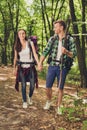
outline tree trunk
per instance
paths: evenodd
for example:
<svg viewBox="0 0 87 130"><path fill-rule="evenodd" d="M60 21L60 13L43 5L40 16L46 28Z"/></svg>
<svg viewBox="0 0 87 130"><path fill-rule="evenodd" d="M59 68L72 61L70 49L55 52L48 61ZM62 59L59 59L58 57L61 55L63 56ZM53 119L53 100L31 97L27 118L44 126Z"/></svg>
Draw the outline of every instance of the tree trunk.
<svg viewBox="0 0 87 130"><path fill-rule="evenodd" d="M46 24L45 13L45 9L43 4L43 0L40 0L41 2L42 14L42 18L44 26L46 37L47 42L48 40L47 31Z"/></svg>
<svg viewBox="0 0 87 130"><path fill-rule="evenodd" d="M87 74L86 65L83 53L81 53L85 50L82 50L81 45L81 41L79 36L76 37L76 42L77 54L78 62L81 76L81 87L85 87L86 89L87 85ZM78 25L73 23L77 21L76 18L75 13L74 4L73 0L69 0L69 4L71 17L72 18L73 28L74 34L78 34L79 33L78 29Z"/></svg>
<svg viewBox="0 0 87 130"><path fill-rule="evenodd" d="M4 46L4 48L2 50L2 63L3 65L7 65L7 59L6 50L6 46Z"/></svg>

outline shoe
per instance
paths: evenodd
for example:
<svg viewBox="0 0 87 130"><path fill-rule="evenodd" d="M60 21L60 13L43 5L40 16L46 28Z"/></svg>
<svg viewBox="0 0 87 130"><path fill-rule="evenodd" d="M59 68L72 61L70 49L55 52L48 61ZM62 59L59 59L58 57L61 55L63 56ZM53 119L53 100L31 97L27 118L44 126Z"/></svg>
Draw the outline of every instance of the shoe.
<svg viewBox="0 0 87 130"><path fill-rule="evenodd" d="M27 101L29 105L32 105L33 104L32 100L28 95L27 97Z"/></svg>
<svg viewBox="0 0 87 130"><path fill-rule="evenodd" d="M27 108L27 102L23 102L23 108Z"/></svg>
<svg viewBox="0 0 87 130"><path fill-rule="evenodd" d="M87 99L83 99L82 102L83 104L87 104Z"/></svg>
<svg viewBox="0 0 87 130"><path fill-rule="evenodd" d="M57 113L58 115L62 115L62 107L58 107L57 109Z"/></svg>
<svg viewBox="0 0 87 130"><path fill-rule="evenodd" d="M43 109L45 110L49 110L51 105L52 104L48 101L47 101Z"/></svg>

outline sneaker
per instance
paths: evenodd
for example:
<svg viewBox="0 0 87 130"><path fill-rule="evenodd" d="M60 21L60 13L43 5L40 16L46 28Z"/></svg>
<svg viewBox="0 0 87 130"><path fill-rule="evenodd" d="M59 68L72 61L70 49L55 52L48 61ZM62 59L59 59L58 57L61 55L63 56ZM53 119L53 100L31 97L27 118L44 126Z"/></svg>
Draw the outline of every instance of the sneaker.
<svg viewBox="0 0 87 130"><path fill-rule="evenodd" d="M27 108L27 102L23 102L23 108Z"/></svg>
<svg viewBox="0 0 87 130"><path fill-rule="evenodd" d="M57 113L58 115L62 115L62 107L58 107L57 109Z"/></svg>
<svg viewBox="0 0 87 130"><path fill-rule="evenodd" d="M27 97L27 101L29 105L32 105L33 104L32 100L28 95Z"/></svg>
<svg viewBox="0 0 87 130"><path fill-rule="evenodd" d="M51 103L47 101L43 109L45 110L49 110L51 105Z"/></svg>

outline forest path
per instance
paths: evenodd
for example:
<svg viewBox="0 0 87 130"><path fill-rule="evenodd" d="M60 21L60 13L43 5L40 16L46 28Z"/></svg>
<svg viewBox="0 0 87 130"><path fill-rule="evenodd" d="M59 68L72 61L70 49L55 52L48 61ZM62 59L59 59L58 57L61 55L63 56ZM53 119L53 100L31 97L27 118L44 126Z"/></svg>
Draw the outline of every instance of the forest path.
<svg viewBox="0 0 87 130"><path fill-rule="evenodd" d="M40 79L39 80L39 88L37 89L35 89L33 97L33 105L28 107L27 109L23 109L22 106L21 87L21 85L18 93L14 88L15 80L15 78L12 72L12 67L0 67L0 130L82 130L83 122L83 121L87 120L87 105L85 108L83 107L85 111L85 114L82 114L82 110L80 114L74 113L74 118L76 119L69 119L69 112L65 111L63 115L56 115L55 108L56 108L57 92L56 84L54 84L53 90L52 105L50 110L48 111L43 110L43 107L46 101L45 86L45 81ZM76 93L76 89L75 87L65 86L64 96L63 100L63 104L66 109L72 107L70 108L74 107L74 102L76 99L77 98ZM80 93L82 93L81 98L85 97L87 96L87 92L83 89L82 88ZM28 86L27 88L27 94L28 92ZM77 119L78 117L78 120L74 120ZM83 129L86 130L87 130L87 129Z"/></svg>

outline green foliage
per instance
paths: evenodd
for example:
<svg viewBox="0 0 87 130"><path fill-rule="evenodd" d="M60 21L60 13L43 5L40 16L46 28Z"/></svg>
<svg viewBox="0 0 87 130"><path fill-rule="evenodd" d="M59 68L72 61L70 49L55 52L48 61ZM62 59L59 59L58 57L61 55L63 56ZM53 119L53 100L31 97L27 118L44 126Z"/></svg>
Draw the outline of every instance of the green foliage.
<svg viewBox="0 0 87 130"><path fill-rule="evenodd" d="M0 48L1 58L1 62L6 65L8 64L6 63L11 63L13 58L12 52L13 50L13 46L16 36L16 35L18 28L23 28L25 29L27 25L26 18L26 17L30 16L26 14L28 14L25 7L26 6L24 0L20 1L20 0L19 1L15 0L3 0L5 1L0 1L0 16L1 22L0 20L1 27L0 32L0 36L2 40L2 42ZM20 25L21 22L21 27Z"/></svg>
<svg viewBox="0 0 87 130"><path fill-rule="evenodd" d="M86 111L87 105L87 103L83 103L83 99L80 98L80 94L78 99L74 97L72 97L69 95L64 95L64 101L63 102L64 106L65 106L67 107L63 107L63 115L65 115L65 119L71 122L80 121L81 121L81 119L83 116L84 118L86 114L87 115Z"/></svg>
<svg viewBox="0 0 87 130"><path fill-rule="evenodd" d="M81 107L82 103L82 99L80 99L76 100L78 99L74 100L74 103L75 107Z"/></svg>
<svg viewBox="0 0 87 130"><path fill-rule="evenodd" d="M32 0L31 5L29 0L1 0L0 3L0 37L2 40L2 42L0 42L0 51L1 57L0 61L2 65L2 61L5 60L8 64L11 63L12 63L13 55L12 56L13 51L13 47L16 35L18 29L21 28L25 29L27 31L27 35L37 35L38 39L39 49L40 47L39 53L42 54L42 52L50 36L53 35L53 22L58 19L63 19L66 21L68 15L70 15L69 1L67 0L55 0L51 1L49 0L45 0L45 4L42 0L42 4L41 5L41 0ZM70 71L68 76L67 77L66 83L73 84L77 85L78 87L80 84L80 72L78 66L78 61L76 61L76 62ZM78 29L82 34L82 27L83 23L81 22L82 18L82 1L80 0L76 0L74 1L75 13L77 18L77 22L79 23L73 23L74 25L78 24ZM45 75L46 75L45 71L44 71L39 74L39 75L45 79ZM72 25L71 23L69 31L73 33L73 30ZM87 12L87 7L85 6L86 14ZM80 35L80 40L82 40L82 38ZM82 52L85 52L85 50L82 50ZM85 16L85 18L86 20L87 16ZM42 7L43 5L43 9L42 11ZM83 59L87 59L87 58L85 58ZM87 26L86 23L85 25ZM86 3L85 5L87 5ZM78 7L78 11L77 9ZM86 42L86 39L85 40ZM84 45L85 47L85 44ZM82 48L82 45L81 46Z"/></svg>
<svg viewBox="0 0 87 130"><path fill-rule="evenodd" d="M77 112L76 107L66 107L68 108L63 108L63 113L65 114L66 112L66 119L70 120L68 121L73 121L73 122L82 120L80 119L80 115L82 115L84 113L82 111L78 111ZM80 114L80 113L81 113L82 114Z"/></svg>
<svg viewBox="0 0 87 130"><path fill-rule="evenodd" d="M40 72L38 72L39 79L40 78L45 80L46 78L47 67L43 67L45 68Z"/></svg>
<svg viewBox="0 0 87 130"><path fill-rule="evenodd" d="M85 109L84 104L83 104L81 99L75 99L74 101L74 105L75 106L71 107L64 108L64 113L67 113L67 117L69 121L80 121L81 120L81 116L85 115L84 114ZM69 100L69 99L68 98L68 100Z"/></svg>
<svg viewBox="0 0 87 130"><path fill-rule="evenodd" d="M80 71L79 70L77 61L75 61L70 71L67 76L66 81L66 83L71 84L75 84L73 85L79 86L80 84Z"/></svg>
<svg viewBox="0 0 87 130"><path fill-rule="evenodd" d="M85 120L83 121L82 130L87 130L87 120Z"/></svg>

